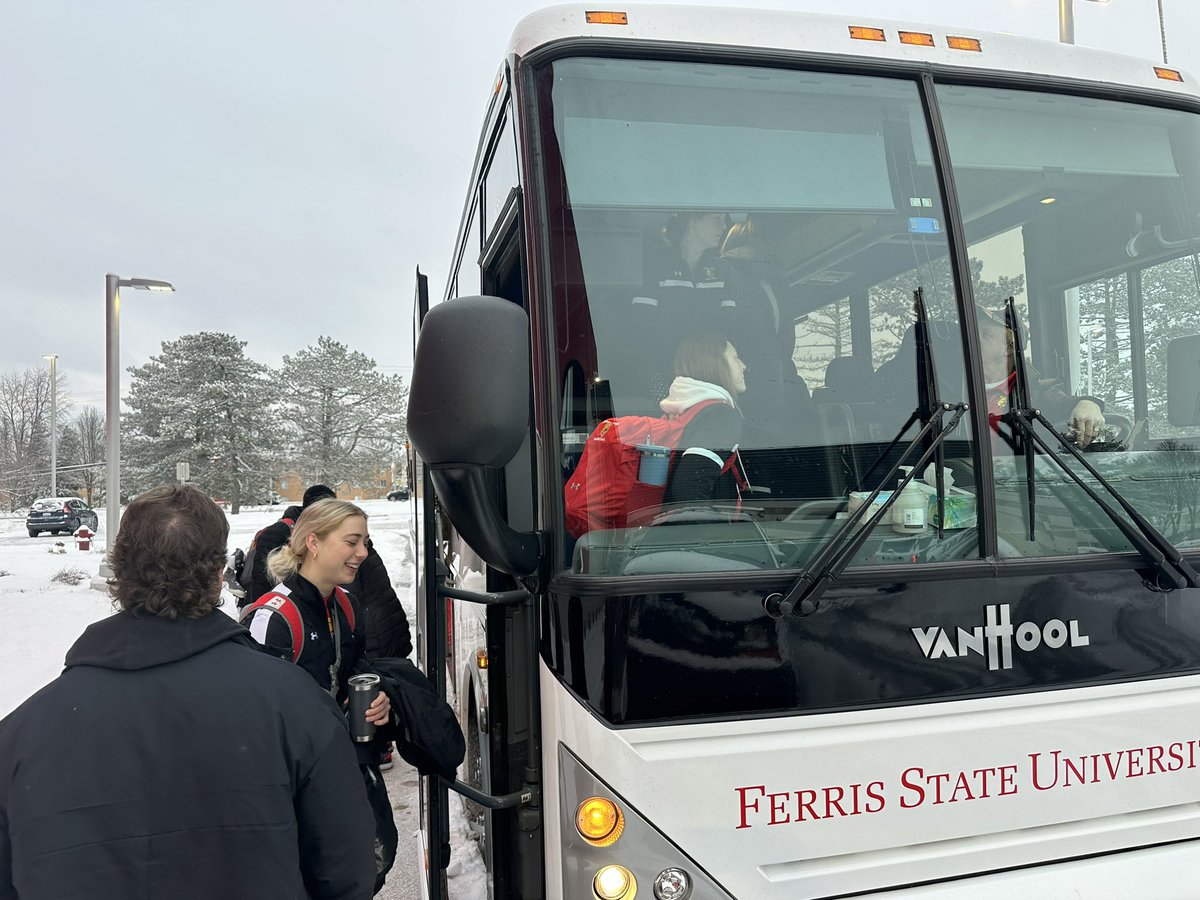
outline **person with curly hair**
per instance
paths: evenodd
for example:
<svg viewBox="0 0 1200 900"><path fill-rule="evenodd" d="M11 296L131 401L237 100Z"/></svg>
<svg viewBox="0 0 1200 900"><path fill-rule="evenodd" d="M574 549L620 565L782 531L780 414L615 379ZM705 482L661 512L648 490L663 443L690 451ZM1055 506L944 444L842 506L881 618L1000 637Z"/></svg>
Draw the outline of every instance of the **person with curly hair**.
<svg viewBox="0 0 1200 900"><path fill-rule="evenodd" d="M169 486L148 491L129 505L110 551L115 614L90 626L67 653L65 672L0 722L0 897L33 900L64 897L169 897L180 900L259 896L364 900L372 895L375 873L372 814L345 721L333 699L302 671L260 652L244 629L218 608L228 533L226 516L211 499L192 487Z"/></svg>

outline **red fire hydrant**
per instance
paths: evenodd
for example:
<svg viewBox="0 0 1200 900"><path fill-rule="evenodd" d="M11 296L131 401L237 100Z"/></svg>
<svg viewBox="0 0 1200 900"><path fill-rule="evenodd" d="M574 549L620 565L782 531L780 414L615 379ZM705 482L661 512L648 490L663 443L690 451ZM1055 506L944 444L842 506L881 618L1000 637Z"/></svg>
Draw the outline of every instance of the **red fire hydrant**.
<svg viewBox="0 0 1200 900"><path fill-rule="evenodd" d="M96 535L90 531L86 525L82 525L74 534L74 536L78 549L82 551L90 551L91 539Z"/></svg>

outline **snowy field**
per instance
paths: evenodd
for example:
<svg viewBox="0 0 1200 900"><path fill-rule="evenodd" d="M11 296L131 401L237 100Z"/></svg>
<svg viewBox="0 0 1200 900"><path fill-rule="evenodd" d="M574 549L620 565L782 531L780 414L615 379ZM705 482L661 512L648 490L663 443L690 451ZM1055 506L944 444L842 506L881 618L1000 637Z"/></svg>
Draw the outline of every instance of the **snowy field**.
<svg viewBox="0 0 1200 900"><path fill-rule="evenodd" d="M6 627L0 631L0 717L6 716L29 696L61 673L66 652L88 625L112 613L112 602L105 592L91 589L108 544L104 509L99 509L100 525L88 551L80 550L71 536L27 536L24 513L0 516L0 609ZM413 558L409 535L409 504L377 500L360 503L369 516L368 529L412 625L416 622L412 596ZM378 900L415 900L418 896L416 884L416 845L411 836L416 826L416 773L399 759L386 778L402 838L396 864ZM468 838L456 803L452 801L453 860L449 871L451 895L456 900L472 900L486 896L485 877L476 847ZM286 506L246 507L236 516L230 516L229 548L245 548L260 529L278 520ZM224 612L236 617L236 604L232 595L225 594Z"/></svg>

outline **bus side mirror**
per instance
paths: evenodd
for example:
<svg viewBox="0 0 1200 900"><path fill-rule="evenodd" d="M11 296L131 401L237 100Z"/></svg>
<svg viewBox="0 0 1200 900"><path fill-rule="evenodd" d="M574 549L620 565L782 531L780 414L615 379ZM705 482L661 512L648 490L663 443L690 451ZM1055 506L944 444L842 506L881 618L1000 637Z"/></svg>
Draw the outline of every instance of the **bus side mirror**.
<svg viewBox="0 0 1200 900"><path fill-rule="evenodd" d="M449 300L429 310L422 323L416 349L407 412L408 435L418 455L429 469L436 492L455 529L484 560L496 568L517 576L533 575L540 567L541 551L538 534L514 531L504 520L488 482L488 472L500 469L513 459L528 435L530 396L530 344L528 316L517 304L495 297L474 296Z"/></svg>
<svg viewBox="0 0 1200 900"><path fill-rule="evenodd" d="M1176 426L1200 426L1200 335L1188 335L1169 340L1167 348L1167 410L1168 424Z"/></svg>

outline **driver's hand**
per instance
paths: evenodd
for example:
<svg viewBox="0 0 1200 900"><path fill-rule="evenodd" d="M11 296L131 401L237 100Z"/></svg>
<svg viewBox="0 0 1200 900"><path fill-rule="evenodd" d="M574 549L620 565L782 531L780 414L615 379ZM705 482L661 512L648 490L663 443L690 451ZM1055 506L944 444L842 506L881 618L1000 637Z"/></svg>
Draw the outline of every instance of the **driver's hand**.
<svg viewBox="0 0 1200 900"><path fill-rule="evenodd" d="M1083 399L1078 402L1072 411L1069 425L1078 447L1085 448L1100 435L1105 426L1105 419L1099 406L1092 400Z"/></svg>

